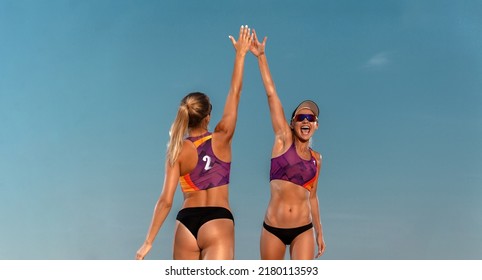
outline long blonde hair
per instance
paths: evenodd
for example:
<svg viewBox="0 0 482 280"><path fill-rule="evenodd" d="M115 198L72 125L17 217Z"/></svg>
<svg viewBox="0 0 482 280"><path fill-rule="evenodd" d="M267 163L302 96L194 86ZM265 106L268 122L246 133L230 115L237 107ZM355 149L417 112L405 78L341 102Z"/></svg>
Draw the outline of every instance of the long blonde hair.
<svg viewBox="0 0 482 280"><path fill-rule="evenodd" d="M171 166L176 162L181 151L185 135L187 134L189 128L193 128L198 127L206 116L210 115L212 106L211 106L209 98L206 94L199 92L194 92L187 95L182 99L175 119L171 126L169 133L170 137L167 150L167 157Z"/></svg>

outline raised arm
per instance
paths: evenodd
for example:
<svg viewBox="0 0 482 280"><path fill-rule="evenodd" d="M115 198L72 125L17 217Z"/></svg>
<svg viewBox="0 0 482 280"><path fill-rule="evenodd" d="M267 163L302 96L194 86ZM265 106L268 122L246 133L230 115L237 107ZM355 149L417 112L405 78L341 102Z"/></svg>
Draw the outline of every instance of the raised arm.
<svg viewBox="0 0 482 280"><path fill-rule="evenodd" d="M241 26L237 42L231 35L229 37L234 47L236 52L233 73L230 87L226 101L222 118L215 128L214 132L219 135L218 136L223 144L229 145L234 134L237 118L239 100L241 95L243 75L245 59L246 54L249 50L250 45L253 37L248 26Z"/></svg>
<svg viewBox="0 0 482 280"><path fill-rule="evenodd" d="M136 254L136 259L140 260L144 259L144 258L151 249L154 241L161 227L170 211L172 207L173 198L176 190L180 174L179 167L179 163L175 162L172 166L166 159L165 176L164 183L162 192L156 204L150 226L145 240L143 244Z"/></svg>
<svg viewBox="0 0 482 280"><path fill-rule="evenodd" d="M287 121L286 122L284 111L276 90L275 85L270 72L265 51L267 37L264 37L262 44L259 42L255 30L253 30L254 38L250 48L251 52L257 57L260 71L267 97L270 110L271 120L276 139L275 146L277 141L280 145L281 143L280 149L284 150L286 144L291 144L291 130Z"/></svg>

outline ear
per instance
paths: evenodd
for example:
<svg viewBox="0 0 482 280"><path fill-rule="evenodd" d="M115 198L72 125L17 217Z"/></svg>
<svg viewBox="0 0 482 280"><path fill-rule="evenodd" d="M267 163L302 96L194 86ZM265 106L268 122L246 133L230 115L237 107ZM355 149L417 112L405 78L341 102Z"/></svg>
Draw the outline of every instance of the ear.
<svg viewBox="0 0 482 280"><path fill-rule="evenodd" d="M292 131L294 129L293 120L291 120L289 126L291 129Z"/></svg>
<svg viewBox="0 0 482 280"><path fill-rule="evenodd" d="M206 126L209 125L210 121L210 117L212 116L208 115L203 119L203 122L205 122Z"/></svg>

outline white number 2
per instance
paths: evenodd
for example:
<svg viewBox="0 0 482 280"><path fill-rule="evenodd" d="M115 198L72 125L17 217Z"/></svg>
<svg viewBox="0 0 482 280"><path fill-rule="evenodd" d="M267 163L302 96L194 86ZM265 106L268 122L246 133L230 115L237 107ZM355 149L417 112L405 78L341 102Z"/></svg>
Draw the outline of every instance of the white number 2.
<svg viewBox="0 0 482 280"><path fill-rule="evenodd" d="M209 170L214 166L211 166L211 158L209 156L205 155L203 158L203 161L207 163L206 164L204 168L205 170Z"/></svg>

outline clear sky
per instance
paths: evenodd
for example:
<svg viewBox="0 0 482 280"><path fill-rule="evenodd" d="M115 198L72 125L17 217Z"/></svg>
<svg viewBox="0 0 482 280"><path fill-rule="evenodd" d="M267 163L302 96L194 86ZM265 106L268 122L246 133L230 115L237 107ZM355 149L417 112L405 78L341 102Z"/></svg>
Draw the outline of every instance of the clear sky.
<svg viewBox="0 0 482 280"><path fill-rule="evenodd" d="M313 139L313 148L323 154L324 161L319 184L320 209L327 248L323 259L482 259L482 1L363 1L353 0L331 1L250 1L117 1L98 0L76 1L0 1L0 259L133 259L146 234L155 204L162 189L164 160L169 128L182 97L192 91L202 91L210 95L213 105L213 123L220 119L232 72L234 53L228 34L237 36L241 23L255 28L260 36L268 36L267 53L273 77L287 116L302 99L314 99L321 108L320 127ZM244 84L233 148L230 199L236 222L236 259L259 259L259 235L269 196L269 161L273 135L264 91L255 58L250 54L246 60ZM175 217L183 198L178 189L174 206L147 259L171 259Z"/></svg>

